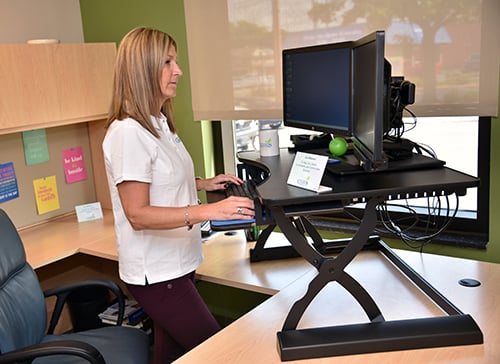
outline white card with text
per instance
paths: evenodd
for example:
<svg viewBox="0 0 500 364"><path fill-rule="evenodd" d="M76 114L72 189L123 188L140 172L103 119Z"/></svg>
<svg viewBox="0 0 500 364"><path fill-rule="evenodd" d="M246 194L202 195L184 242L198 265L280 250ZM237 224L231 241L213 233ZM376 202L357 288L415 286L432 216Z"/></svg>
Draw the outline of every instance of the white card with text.
<svg viewBox="0 0 500 364"><path fill-rule="evenodd" d="M103 214L100 202L94 202L96 203L91 203L83 205L79 205L75 206L75 210L77 215L77 221L82 222L94 220L103 218Z"/></svg>
<svg viewBox="0 0 500 364"><path fill-rule="evenodd" d="M302 152L297 152L287 181L287 184L309 190L316 192L326 192L331 191L331 188L320 185L328 160L328 156L319 155Z"/></svg>

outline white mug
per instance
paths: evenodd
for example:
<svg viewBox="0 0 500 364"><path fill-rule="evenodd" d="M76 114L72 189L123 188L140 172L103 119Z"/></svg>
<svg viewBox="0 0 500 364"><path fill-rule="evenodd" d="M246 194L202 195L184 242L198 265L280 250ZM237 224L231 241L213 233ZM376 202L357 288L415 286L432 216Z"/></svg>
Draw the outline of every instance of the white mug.
<svg viewBox="0 0 500 364"><path fill-rule="evenodd" d="M278 129L263 129L259 131L260 156L265 157L272 156L276 156L280 154L279 149L279 140Z"/></svg>

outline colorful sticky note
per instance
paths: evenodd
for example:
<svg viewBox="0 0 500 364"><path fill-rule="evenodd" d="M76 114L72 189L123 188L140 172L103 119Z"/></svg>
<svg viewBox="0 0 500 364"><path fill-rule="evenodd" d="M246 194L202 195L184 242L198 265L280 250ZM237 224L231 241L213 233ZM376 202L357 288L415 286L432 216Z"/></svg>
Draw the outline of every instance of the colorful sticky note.
<svg viewBox="0 0 500 364"><path fill-rule="evenodd" d="M38 213L39 215L56 210L60 208L57 186L56 180L56 176L51 176L47 177L34 180L33 183Z"/></svg>
<svg viewBox="0 0 500 364"><path fill-rule="evenodd" d="M17 179L15 172L14 166L12 162L4 164L0 164L0 203L2 203L19 197L19 192L18 188Z"/></svg>
<svg viewBox="0 0 500 364"><path fill-rule="evenodd" d="M87 178L82 148L80 147L76 147L62 151L63 164L66 181L68 184L88 179Z"/></svg>
<svg viewBox="0 0 500 364"><path fill-rule="evenodd" d="M49 161L49 156L48 147L45 129L36 129L38 130L23 131L22 134L24 150L26 165L32 165L47 162Z"/></svg>

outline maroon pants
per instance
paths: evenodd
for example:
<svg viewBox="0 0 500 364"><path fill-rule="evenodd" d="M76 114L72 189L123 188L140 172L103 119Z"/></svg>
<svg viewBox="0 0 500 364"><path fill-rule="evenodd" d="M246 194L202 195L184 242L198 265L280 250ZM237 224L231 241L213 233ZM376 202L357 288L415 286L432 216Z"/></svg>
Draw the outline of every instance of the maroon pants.
<svg viewBox="0 0 500 364"><path fill-rule="evenodd" d="M154 322L154 329L153 364L159 364L170 363L221 329L219 325L207 307L197 290L194 283L194 272L182 277L172 280L143 286L127 284L129 291Z"/></svg>

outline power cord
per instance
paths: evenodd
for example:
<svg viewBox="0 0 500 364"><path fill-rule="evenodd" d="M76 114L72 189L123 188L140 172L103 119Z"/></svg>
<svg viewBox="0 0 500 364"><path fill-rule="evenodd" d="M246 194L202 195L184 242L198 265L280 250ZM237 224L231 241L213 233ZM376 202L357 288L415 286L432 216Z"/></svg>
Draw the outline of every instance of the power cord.
<svg viewBox="0 0 500 364"><path fill-rule="evenodd" d="M425 246L429 244L432 240L443 232L452 222L458 213L459 207L459 197L455 194L456 203L453 212L450 203L449 196L443 196L427 197L427 219L423 220L418 214L416 210L410 206L407 201L407 206L391 204L385 202L378 205L377 209L379 216L379 220L387 231L391 232L402 240L408 247L422 251ZM396 206L407 209L411 214L400 221L395 220L391 215L392 213L390 207ZM424 235L412 233L412 229L424 222ZM403 220L408 220L413 217L413 222L403 228L400 225ZM445 207L441 206L443 198L445 202ZM441 215L441 211L445 211L445 216Z"/></svg>
<svg viewBox="0 0 500 364"><path fill-rule="evenodd" d="M405 204L397 204L385 202L381 203L377 206L378 219L383 228L375 228L374 232L379 234L388 232L396 236L411 249L423 251L423 248L430 243L446 229L447 229L457 215L459 208L459 197L455 193L455 207L453 210L450 204L449 196L435 196L427 198L427 217L424 219L413 206L410 205L407 199ZM408 214L403 217L396 218L393 216L396 212L401 213L404 209ZM359 222L362 220L347 210L345 210L349 216ZM423 224L423 231L416 232L415 229ZM441 211L445 211L445 215L441 215ZM443 207L443 198L445 207Z"/></svg>

